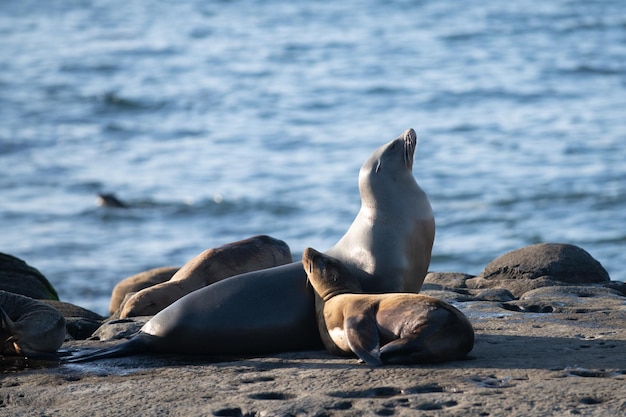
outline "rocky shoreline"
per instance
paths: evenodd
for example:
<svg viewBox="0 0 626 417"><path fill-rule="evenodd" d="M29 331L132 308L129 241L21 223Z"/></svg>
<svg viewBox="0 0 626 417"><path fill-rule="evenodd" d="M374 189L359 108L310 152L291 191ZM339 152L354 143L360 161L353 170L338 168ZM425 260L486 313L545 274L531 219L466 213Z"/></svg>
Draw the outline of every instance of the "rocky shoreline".
<svg viewBox="0 0 626 417"><path fill-rule="evenodd" d="M240 358L183 357L171 355L144 355L79 364L56 364L0 356L0 414L16 416L112 416L119 415L156 416L285 416L446 415L519 416L570 415L613 416L626 414L626 284L609 280L595 260L575 247L534 245L505 255L495 260L477 277L455 273L430 273L421 292L453 303L469 318L476 332L476 343L467 360L433 365L408 365L371 368L352 358L336 358L324 351L295 352ZM65 353L117 343L120 336L128 337L146 318L138 318L101 326L98 340L67 340L60 350Z"/></svg>

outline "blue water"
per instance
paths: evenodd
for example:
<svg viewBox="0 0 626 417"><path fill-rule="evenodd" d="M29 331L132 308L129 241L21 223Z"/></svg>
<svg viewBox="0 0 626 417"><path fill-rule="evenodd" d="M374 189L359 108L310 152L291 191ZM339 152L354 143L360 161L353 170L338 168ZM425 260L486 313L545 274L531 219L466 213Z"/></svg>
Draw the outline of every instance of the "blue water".
<svg viewBox="0 0 626 417"><path fill-rule="evenodd" d="M359 208L357 177L360 165L374 149L413 126L420 140L413 173L432 200L438 228L430 270L479 273L490 260L506 252L536 242L565 242L582 246L604 265L614 280L626 280L626 4L621 1L378 1L157 1L135 0L54 1L6 0L0 2L0 251L18 256L45 273L64 299L105 314L113 285L124 277L156 266L181 265L204 249L264 232L287 241L297 258L306 246L327 249L345 232ZM96 192L113 192L132 206L126 211L96 207Z"/></svg>

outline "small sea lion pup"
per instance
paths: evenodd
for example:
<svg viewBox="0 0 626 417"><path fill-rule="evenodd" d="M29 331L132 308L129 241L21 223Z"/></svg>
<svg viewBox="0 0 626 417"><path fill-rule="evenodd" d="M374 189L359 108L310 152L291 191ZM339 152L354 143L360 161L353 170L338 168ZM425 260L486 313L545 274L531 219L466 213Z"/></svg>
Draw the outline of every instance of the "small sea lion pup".
<svg viewBox="0 0 626 417"><path fill-rule="evenodd" d="M56 352L65 340L66 334L66 324L63 315L56 309L41 302L28 297L0 290L0 354L10 356L22 356L41 359L57 359Z"/></svg>
<svg viewBox="0 0 626 417"><path fill-rule="evenodd" d="M429 296L409 293L363 294L360 283L341 261L307 247L303 255L303 265L316 294L315 306L319 331L324 345L331 353L342 356L353 353L370 366L406 363L432 363L464 359L474 346L474 331L466 317L453 306Z"/></svg>

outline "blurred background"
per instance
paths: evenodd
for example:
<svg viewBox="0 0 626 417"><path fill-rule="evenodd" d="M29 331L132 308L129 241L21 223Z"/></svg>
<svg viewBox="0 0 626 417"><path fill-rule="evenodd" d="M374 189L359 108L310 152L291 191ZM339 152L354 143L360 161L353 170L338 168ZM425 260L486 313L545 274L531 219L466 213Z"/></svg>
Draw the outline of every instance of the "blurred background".
<svg viewBox="0 0 626 417"><path fill-rule="evenodd" d="M122 278L156 266L181 265L205 249L263 232L288 242L296 259L308 245L325 251L348 229L360 206L357 184L358 168L373 150L413 126L420 138L413 173L432 201L438 228L430 270L478 274L490 260L508 251L541 241L579 244L604 265L613 280L626 280L626 2L574 0L464 1L232 1L80 0L57 1L5 0L0 5L0 251L20 257L46 275L64 300L106 314L112 287ZM97 207L96 193L113 193L130 207L123 209Z"/></svg>

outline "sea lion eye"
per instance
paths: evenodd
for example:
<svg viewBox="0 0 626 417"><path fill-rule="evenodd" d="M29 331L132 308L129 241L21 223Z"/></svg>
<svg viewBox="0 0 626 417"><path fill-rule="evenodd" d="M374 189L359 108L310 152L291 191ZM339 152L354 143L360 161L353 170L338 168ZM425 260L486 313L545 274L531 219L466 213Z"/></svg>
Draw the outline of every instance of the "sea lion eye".
<svg viewBox="0 0 626 417"><path fill-rule="evenodd" d="M382 166L381 162L379 161L378 161L375 171L377 173L379 172Z"/></svg>

